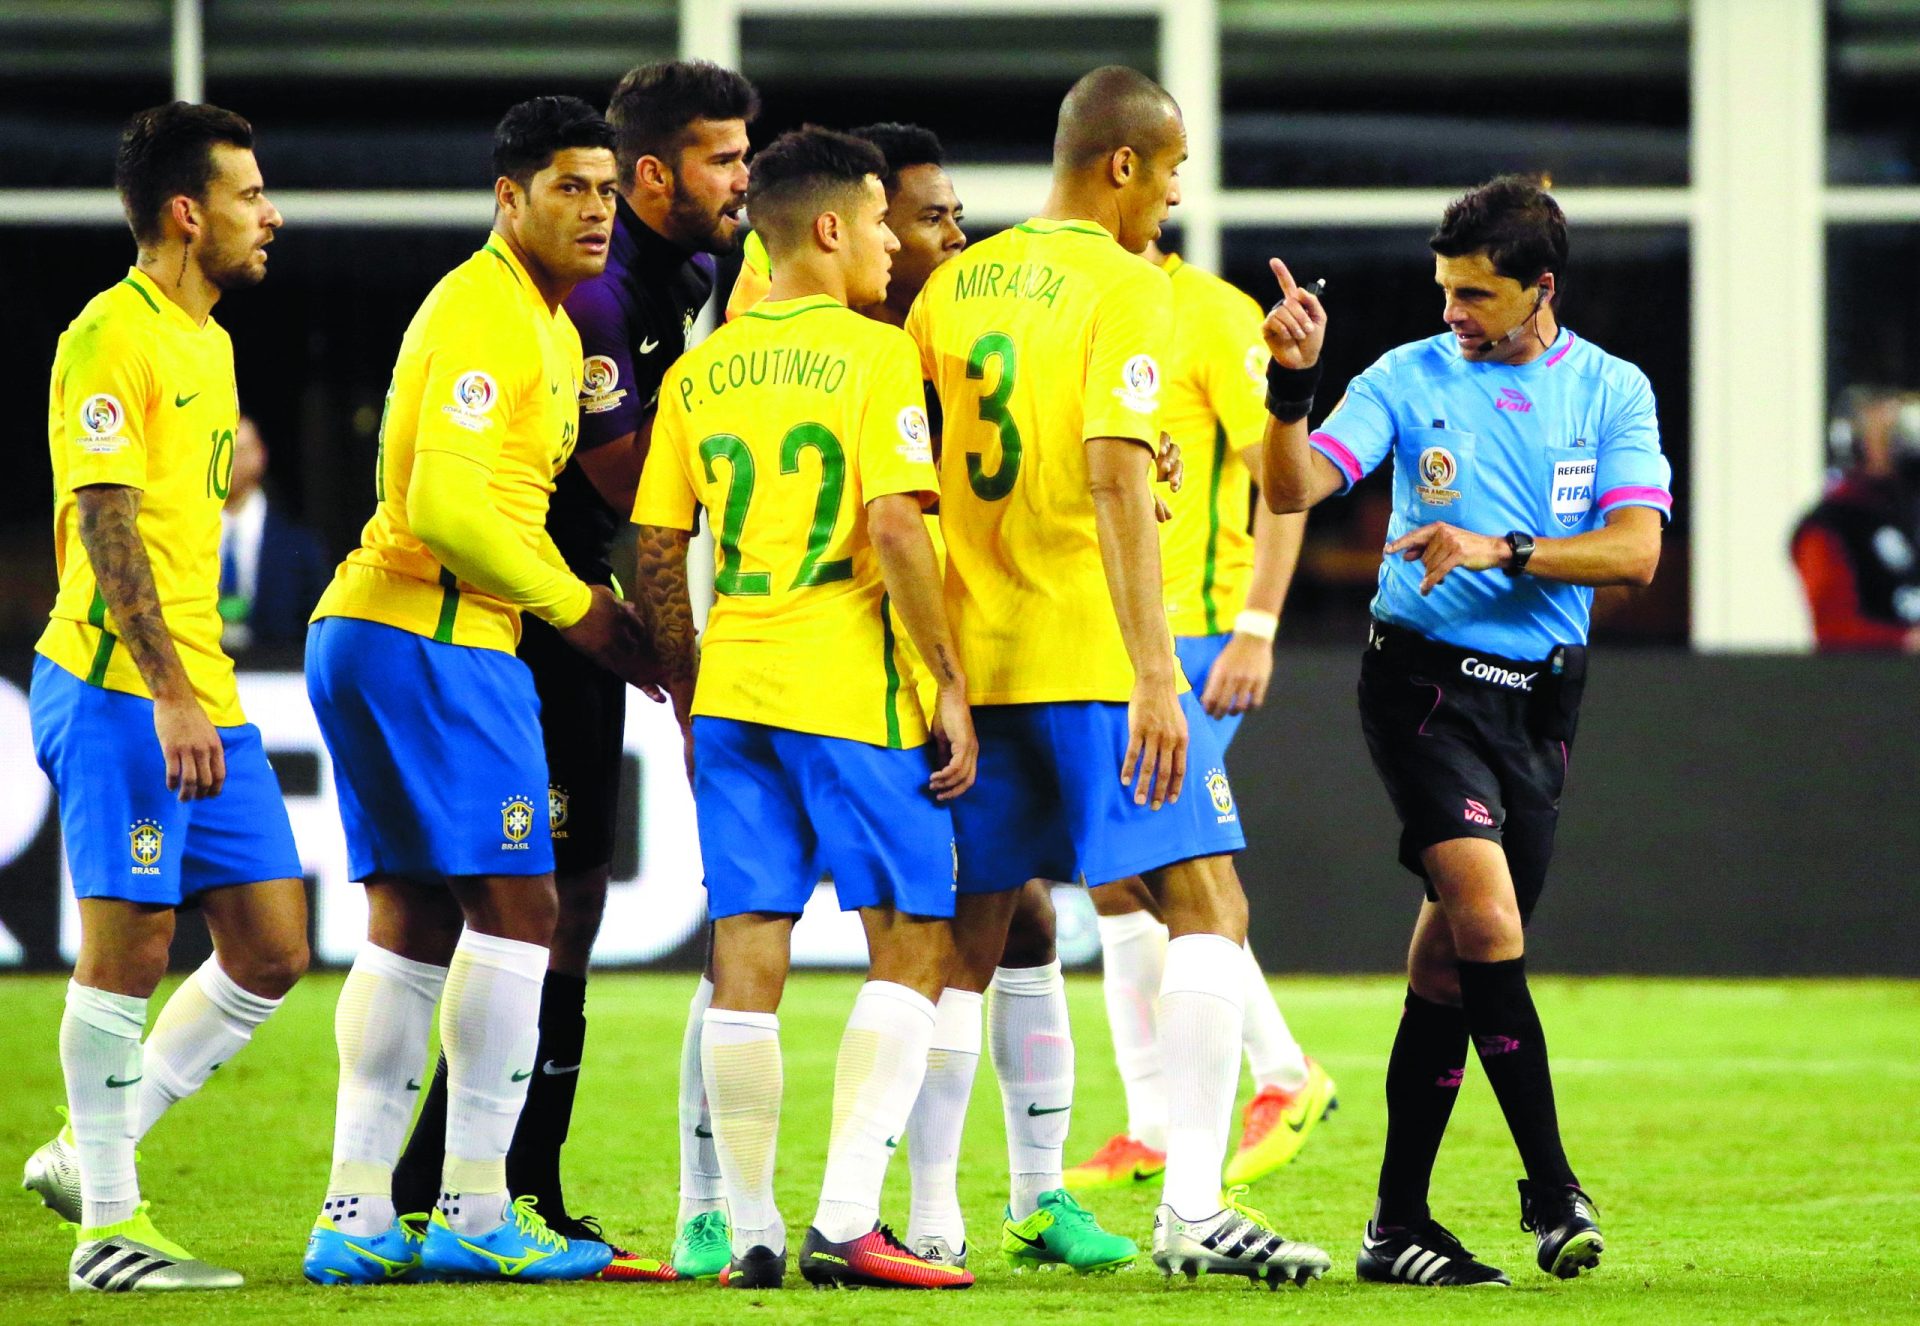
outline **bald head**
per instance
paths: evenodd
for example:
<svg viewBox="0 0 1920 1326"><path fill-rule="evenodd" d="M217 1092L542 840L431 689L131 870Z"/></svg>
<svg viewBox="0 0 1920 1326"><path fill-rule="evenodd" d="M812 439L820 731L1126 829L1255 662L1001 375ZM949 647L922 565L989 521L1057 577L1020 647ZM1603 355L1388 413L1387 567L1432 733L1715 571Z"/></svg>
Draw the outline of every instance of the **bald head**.
<svg viewBox="0 0 1920 1326"><path fill-rule="evenodd" d="M1098 68L1079 79L1061 103L1052 160L1056 171L1077 173L1101 167L1119 148L1131 148L1140 156L1153 156L1172 145L1183 133L1178 106L1170 95L1153 80L1133 69L1117 65Z"/></svg>

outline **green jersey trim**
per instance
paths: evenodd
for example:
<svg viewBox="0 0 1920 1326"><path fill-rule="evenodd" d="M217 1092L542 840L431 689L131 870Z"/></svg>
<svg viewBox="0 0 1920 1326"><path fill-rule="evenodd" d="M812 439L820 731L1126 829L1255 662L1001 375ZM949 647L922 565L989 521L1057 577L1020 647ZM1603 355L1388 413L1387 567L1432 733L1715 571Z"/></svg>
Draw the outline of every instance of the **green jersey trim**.
<svg viewBox="0 0 1920 1326"><path fill-rule="evenodd" d="M898 695L901 679L895 660L896 639L892 623L889 596L883 595L881 601L881 617L883 633L883 662L886 678L885 716L887 737L886 744L889 749L902 749L902 740L898 709Z"/></svg>
<svg viewBox="0 0 1920 1326"><path fill-rule="evenodd" d="M453 631L460 597L456 578L452 572L443 567L440 575L443 597L439 617L432 637L435 642L453 644Z"/></svg>
<svg viewBox="0 0 1920 1326"><path fill-rule="evenodd" d="M1210 477L1208 503L1208 528L1203 567L1202 597L1207 635L1220 634L1215 593L1220 522L1219 497L1226 457L1227 439L1224 427L1216 423L1212 473Z"/></svg>
<svg viewBox="0 0 1920 1326"><path fill-rule="evenodd" d="M122 279L119 284L133 288L156 315L161 312L157 304L147 290L130 276Z"/></svg>

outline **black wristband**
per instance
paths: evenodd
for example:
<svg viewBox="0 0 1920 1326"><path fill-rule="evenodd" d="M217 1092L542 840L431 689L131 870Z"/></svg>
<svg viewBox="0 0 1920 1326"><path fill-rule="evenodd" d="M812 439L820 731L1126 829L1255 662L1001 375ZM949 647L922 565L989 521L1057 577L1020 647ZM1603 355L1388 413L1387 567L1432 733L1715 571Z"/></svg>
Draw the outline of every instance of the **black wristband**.
<svg viewBox="0 0 1920 1326"><path fill-rule="evenodd" d="M1267 368L1266 408L1279 422L1290 423L1304 419L1311 409L1322 371L1319 361L1304 369L1286 369L1270 358Z"/></svg>

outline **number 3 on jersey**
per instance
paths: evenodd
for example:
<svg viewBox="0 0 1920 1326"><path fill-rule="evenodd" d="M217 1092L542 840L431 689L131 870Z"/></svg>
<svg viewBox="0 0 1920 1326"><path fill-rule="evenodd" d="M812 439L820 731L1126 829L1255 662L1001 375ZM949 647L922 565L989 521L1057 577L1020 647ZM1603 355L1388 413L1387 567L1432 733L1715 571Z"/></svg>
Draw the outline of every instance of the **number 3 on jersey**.
<svg viewBox="0 0 1920 1326"><path fill-rule="evenodd" d="M1016 352L1013 340L1003 332L985 332L975 341L968 355L966 374L969 380L985 381L989 361L998 361L998 374L993 390L979 399L978 416L981 421L994 425L998 431L1001 453L999 466L991 474L985 471L982 452L968 451L966 457L970 486L977 496L986 501L1003 500L1011 492L1019 471L1023 447L1016 423L1007 411L1007 404L1014 387L1016 375Z"/></svg>
<svg viewBox="0 0 1920 1326"><path fill-rule="evenodd" d="M822 560L831 542L844 490L846 465L843 447L825 426L810 422L796 425L784 436L780 447L781 475L797 475L801 451L817 451L821 462L821 479L805 552L790 588L799 589L851 579L852 558ZM718 483L714 460L724 459L728 469L727 491L718 538L721 557L715 580L715 592L732 596L764 596L771 592L771 575L764 571L746 572L741 569L740 543L757 480L753 454L742 439L733 434L717 434L704 439L698 448L708 483Z"/></svg>

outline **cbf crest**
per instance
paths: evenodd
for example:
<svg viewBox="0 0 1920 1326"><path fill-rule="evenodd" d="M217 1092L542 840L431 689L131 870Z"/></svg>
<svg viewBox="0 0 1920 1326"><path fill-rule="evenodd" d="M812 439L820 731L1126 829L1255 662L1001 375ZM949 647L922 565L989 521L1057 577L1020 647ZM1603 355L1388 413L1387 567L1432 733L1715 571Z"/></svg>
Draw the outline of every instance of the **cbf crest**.
<svg viewBox="0 0 1920 1326"><path fill-rule="evenodd" d="M557 784L550 784L548 797L550 829L555 838L567 838L566 827L570 817L570 796L565 788Z"/></svg>
<svg viewBox="0 0 1920 1326"><path fill-rule="evenodd" d="M130 832L130 854L133 861L133 873L139 875L160 875L159 865L164 849L164 833L158 822L150 819L141 819L133 822Z"/></svg>
<svg viewBox="0 0 1920 1326"><path fill-rule="evenodd" d="M1597 459L1556 461L1552 478L1551 507L1553 516L1564 529L1576 529L1586 518L1594 503L1597 472Z"/></svg>
<svg viewBox="0 0 1920 1326"><path fill-rule="evenodd" d="M1224 770L1217 767L1208 771L1203 782L1216 813L1216 822L1223 824L1237 821L1237 811L1229 780Z"/></svg>
<svg viewBox="0 0 1920 1326"><path fill-rule="evenodd" d="M528 850L528 839L534 826L534 805L530 798L523 796L514 796L501 804L502 833L507 841L502 844L502 850Z"/></svg>

